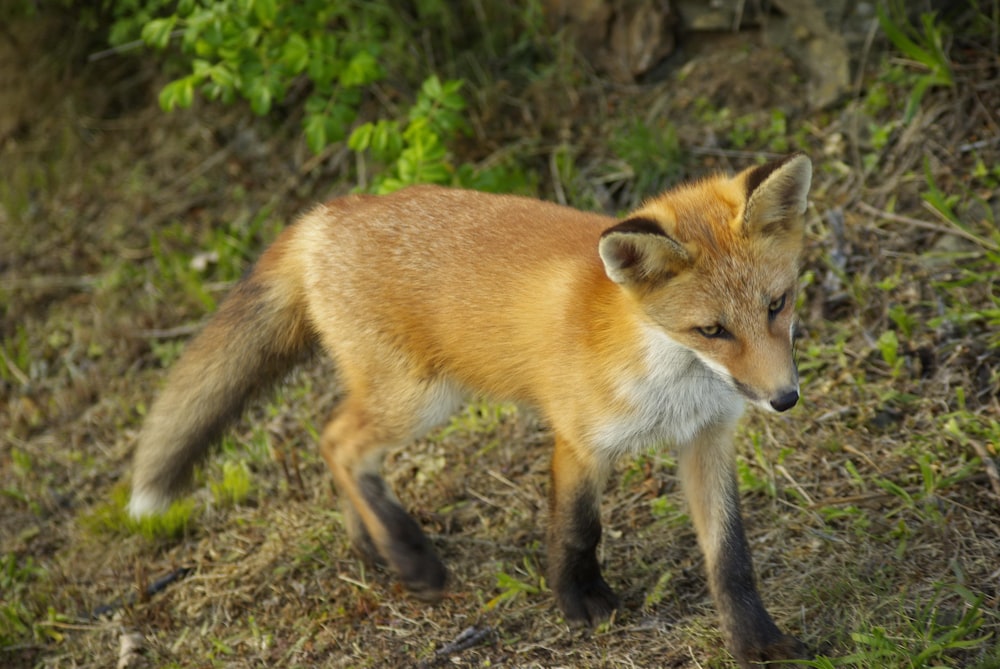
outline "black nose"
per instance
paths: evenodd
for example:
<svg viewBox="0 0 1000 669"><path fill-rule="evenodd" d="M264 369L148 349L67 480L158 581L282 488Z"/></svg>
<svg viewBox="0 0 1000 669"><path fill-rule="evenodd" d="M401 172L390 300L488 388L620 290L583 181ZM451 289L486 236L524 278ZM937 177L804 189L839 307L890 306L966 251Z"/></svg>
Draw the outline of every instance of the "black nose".
<svg viewBox="0 0 1000 669"><path fill-rule="evenodd" d="M793 407L797 402L799 398L798 390L794 389L783 393L775 399L770 400L770 404L774 410L781 412L785 411Z"/></svg>

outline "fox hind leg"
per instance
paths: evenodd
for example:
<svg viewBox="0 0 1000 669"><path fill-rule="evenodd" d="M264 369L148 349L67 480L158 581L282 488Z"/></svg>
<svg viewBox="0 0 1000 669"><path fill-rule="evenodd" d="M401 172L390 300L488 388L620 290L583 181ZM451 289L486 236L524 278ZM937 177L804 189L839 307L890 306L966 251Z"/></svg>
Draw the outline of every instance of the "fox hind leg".
<svg viewBox="0 0 1000 669"><path fill-rule="evenodd" d="M414 597L427 601L435 601L441 597L447 580L447 571L427 537L417 523L405 510L380 473L381 455L386 448L407 442L429 429L426 418L436 398L433 393L413 392L421 386L409 384L397 393L380 392L379 396L352 390L324 429L320 446L321 452L345 501L345 515L353 543L367 557L388 563Z"/></svg>

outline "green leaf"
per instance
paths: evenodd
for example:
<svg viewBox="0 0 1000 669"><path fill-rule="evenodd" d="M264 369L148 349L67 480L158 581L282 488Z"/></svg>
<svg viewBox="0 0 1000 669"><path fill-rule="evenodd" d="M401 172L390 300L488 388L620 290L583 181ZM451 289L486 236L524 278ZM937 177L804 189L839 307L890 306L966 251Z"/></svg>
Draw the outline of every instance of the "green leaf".
<svg viewBox="0 0 1000 669"><path fill-rule="evenodd" d="M316 154L320 153L327 145L327 117L323 114L313 114L306 117L304 125L304 130L308 147Z"/></svg>
<svg viewBox="0 0 1000 669"><path fill-rule="evenodd" d="M371 141L371 148L376 158L383 161L393 160L402 151L404 141L400 131L398 121L382 120L375 125Z"/></svg>
<svg viewBox="0 0 1000 669"><path fill-rule="evenodd" d="M177 107L186 108L190 107L193 101L194 85L193 77L189 76L169 83L161 90L159 97L159 103L162 109L166 111L171 111Z"/></svg>
<svg viewBox="0 0 1000 669"><path fill-rule="evenodd" d="M342 85L350 87L364 86L380 79L383 75L382 69L372 54L365 50L354 55L340 74L339 78Z"/></svg>
<svg viewBox="0 0 1000 669"><path fill-rule="evenodd" d="M259 21L262 25L270 25L276 17L277 13L277 0L254 0L253 5L254 13Z"/></svg>
<svg viewBox="0 0 1000 669"><path fill-rule="evenodd" d="M236 80L234 72L224 64L220 63L213 67L209 72L210 79L224 89L231 89L236 85Z"/></svg>
<svg viewBox="0 0 1000 669"><path fill-rule="evenodd" d="M895 367L899 359L899 342L895 332L891 330L885 330L879 338L877 344L883 358L890 367Z"/></svg>
<svg viewBox="0 0 1000 669"><path fill-rule="evenodd" d="M141 33L142 40L151 46L158 49L163 49L167 46L172 32L177 20L177 15L164 18L151 20L143 26Z"/></svg>
<svg viewBox="0 0 1000 669"><path fill-rule="evenodd" d="M313 34L310 38L309 50L312 55L308 61L308 76L318 88L322 88L330 84L334 79L338 71L333 54L336 54L336 44L332 36L327 34Z"/></svg>
<svg viewBox="0 0 1000 669"><path fill-rule="evenodd" d="M255 114L262 116L267 114L270 110L273 99L271 91L264 80L259 79L253 82L248 92L248 97L251 107Z"/></svg>
<svg viewBox="0 0 1000 669"><path fill-rule="evenodd" d="M359 153L367 150L371 144L372 137L375 127L370 121L354 129L348 141L348 146L351 150Z"/></svg>
<svg viewBox="0 0 1000 669"><path fill-rule="evenodd" d="M300 34L296 33L290 36L283 47L281 61L293 74L298 74L305 70L309 65L310 55L309 44Z"/></svg>
<svg viewBox="0 0 1000 669"><path fill-rule="evenodd" d="M442 85L439 78L434 74L423 82L421 89L424 94L433 100L437 100L441 98L443 94Z"/></svg>

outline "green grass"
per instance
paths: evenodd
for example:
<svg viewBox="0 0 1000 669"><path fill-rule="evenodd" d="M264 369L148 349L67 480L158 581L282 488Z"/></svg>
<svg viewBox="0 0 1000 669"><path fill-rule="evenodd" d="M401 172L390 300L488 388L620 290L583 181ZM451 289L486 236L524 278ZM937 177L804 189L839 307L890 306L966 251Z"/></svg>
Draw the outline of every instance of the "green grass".
<svg viewBox="0 0 1000 669"><path fill-rule="evenodd" d="M118 486L110 492L108 500L97 504L79 518L80 525L95 535L107 537L137 535L149 542L174 542L186 536L195 524L199 510L194 500L189 498L181 499L175 502L163 513L135 519L128 514L127 507L130 491L127 486Z"/></svg>

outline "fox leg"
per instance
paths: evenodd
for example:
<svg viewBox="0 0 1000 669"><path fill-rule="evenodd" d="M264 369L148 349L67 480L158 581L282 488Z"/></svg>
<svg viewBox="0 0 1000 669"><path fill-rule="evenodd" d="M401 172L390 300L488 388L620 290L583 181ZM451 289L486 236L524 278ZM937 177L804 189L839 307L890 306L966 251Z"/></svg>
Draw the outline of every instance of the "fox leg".
<svg viewBox="0 0 1000 669"><path fill-rule="evenodd" d="M393 401L377 401L372 397L355 392L349 394L322 432L320 449L341 494L345 499L347 525L355 545L365 554L382 559L390 565L413 596L426 601L435 601L441 598L447 578L447 570L436 554L431 543L417 523L404 509L379 472L382 452L387 447L402 443L418 435L421 427L418 412L407 413L413 393L405 393Z"/></svg>
<svg viewBox="0 0 1000 669"><path fill-rule="evenodd" d="M705 557L709 583L721 620L721 626L730 650L741 667L750 667L751 663L786 660L804 657L805 649L798 640L780 631L764 607L756 587L751 557L742 521L735 470L735 456L732 439L733 425L721 425L709 428L681 449L679 465L680 477L690 506L699 544Z"/></svg>
<svg viewBox="0 0 1000 669"><path fill-rule="evenodd" d="M548 570L550 583L560 608L568 620L595 624L609 617L619 605L619 600L602 576L596 553L602 532L600 520L600 492L606 477L606 467L589 454L583 453L572 444L557 435L552 464L550 498L550 523L548 533Z"/></svg>

